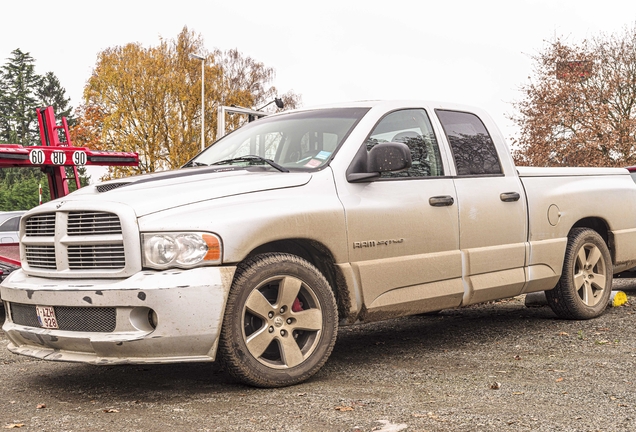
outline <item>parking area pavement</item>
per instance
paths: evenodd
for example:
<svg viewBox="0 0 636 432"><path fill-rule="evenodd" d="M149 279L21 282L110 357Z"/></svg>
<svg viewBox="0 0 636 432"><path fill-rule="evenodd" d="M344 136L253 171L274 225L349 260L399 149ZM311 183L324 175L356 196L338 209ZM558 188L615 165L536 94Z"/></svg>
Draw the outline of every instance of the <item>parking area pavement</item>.
<svg viewBox="0 0 636 432"><path fill-rule="evenodd" d="M609 309L602 317L587 321L558 321L548 307L526 308L523 296L462 309L443 311L439 314L409 317L378 323L341 328L335 350L324 368L305 384L279 389L257 389L238 384L215 363L157 365L90 366L81 364L49 362L13 355L6 348L7 338L0 333L0 428L46 431L81 431L106 430L149 431L179 430L206 431L494 431L636 431L636 395L633 391L636 367L636 280L617 280L614 288L625 289L629 302L624 306Z"/></svg>

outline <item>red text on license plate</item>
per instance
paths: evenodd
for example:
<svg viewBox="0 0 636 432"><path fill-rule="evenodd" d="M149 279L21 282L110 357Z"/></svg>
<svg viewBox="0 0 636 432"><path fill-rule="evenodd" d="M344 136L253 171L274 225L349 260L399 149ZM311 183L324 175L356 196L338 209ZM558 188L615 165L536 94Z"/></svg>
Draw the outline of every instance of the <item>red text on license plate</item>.
<svg viewBox="0 0 636 432"><path fill-rule="evenodd" d="M44 328L55 329L59 328L56 318L54 308L53 306L36 306L36 310L37 316L40 326Z"/></svg>

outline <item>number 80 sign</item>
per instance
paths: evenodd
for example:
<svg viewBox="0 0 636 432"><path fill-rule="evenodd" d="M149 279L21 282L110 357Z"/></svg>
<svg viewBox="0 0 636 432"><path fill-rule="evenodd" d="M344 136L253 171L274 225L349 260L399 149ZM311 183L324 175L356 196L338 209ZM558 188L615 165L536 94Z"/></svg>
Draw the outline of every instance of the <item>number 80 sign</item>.
<svg viewBox="0 0 636 432"><path fill-rule="evenodd" d="M46 160L46 151L43 149L32 149L29 153L29 161L34 165L44 165ZM54 150L50 152L50 163L54 165L65 165L67 161L67 156L65 151ZM72 153L71 163L67 165L75 165L82 166L86 164L87 160L86 152L77 150Z"/></svg>

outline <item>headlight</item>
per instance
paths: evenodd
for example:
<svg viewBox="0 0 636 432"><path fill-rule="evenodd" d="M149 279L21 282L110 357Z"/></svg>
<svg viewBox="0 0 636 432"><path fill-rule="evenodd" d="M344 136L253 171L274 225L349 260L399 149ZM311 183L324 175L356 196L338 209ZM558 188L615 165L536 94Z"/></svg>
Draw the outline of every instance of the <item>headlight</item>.
<svg viewBox="0 0 636 432"><path fill-rule="evenodd" d="M174 267L189 268L201 265L216 265L221 264L221 242L219 237L213 234L198 232L184 232L180 233L143 233L141 237L143 249L143 266L158 269L164 269Z"/></svg>

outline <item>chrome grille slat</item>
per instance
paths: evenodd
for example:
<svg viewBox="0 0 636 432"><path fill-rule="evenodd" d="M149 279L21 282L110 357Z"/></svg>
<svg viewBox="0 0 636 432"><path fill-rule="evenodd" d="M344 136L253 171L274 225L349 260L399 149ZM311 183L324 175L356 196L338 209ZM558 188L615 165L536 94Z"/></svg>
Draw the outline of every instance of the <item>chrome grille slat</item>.
<svg viewBox="0 0 636 432"><path fill-rule="evenodd" d="M121 225L119 219L116 215L110 213L98 212L70 212L68 218L68 226L67 231L68 235L89 235L112 234L122 234Z"/></svg>
<svg viewBox="0 0 636 432"><path fill-rule="evenodd" d="M26 255L27 261L30 266L38 268L51 269L56 269L55 248L53 245L39 246L41 245L26 245Z"/></svg>
<svg viewBox="0 0 636 432"><path fill-rule="evenodd" d="M26 221L26 235L34 237L50 236L54 236L55 232L55 213L49 213L45 214L42 214L29 217Z"/></svg>
<svg viewBox="0 0 636 432"><path fill-rule="evenodd" d="M114 332L116 325L116 308L112 307L79 307L55 306L54 308L59 330L72 331L101 332ZM12 321L16 324L32 327L41 328L38 320L35 306L10 302L10 308Z"/></svg>
<svg viewBox="0 0 636 432"><path fill-rule="evenodd" d="M77 245L69 246L68 251L69 269L82 269L89 268L93 269L104 268L122 268L125 264L125 258L123 245L119 244L109 245Z"/></svg>

